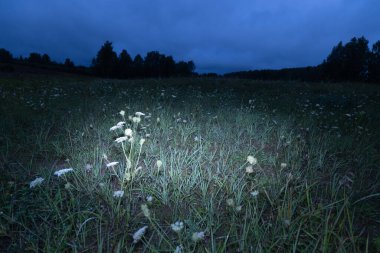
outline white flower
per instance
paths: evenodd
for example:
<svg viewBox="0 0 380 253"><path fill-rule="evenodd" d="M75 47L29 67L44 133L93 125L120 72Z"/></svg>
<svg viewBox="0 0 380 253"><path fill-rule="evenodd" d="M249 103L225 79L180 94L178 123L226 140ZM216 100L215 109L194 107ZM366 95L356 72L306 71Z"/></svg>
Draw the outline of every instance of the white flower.
<svg viewBox="0 0 380 253"><path fill-rule="evenodd" d="M255 191L250 192L251 196L253 197L257 197L259 195L259 191L255 190Z"/></svg>
<svg viewBox="0 0 380 253"><path fill-rule="evenodd" d="M237 211L235 212L240 212L242 210L242 206L240 204L239 206L236 206L235 210Z"/></svg>
<svg viewBox="0 0 380 253"><path fill-rule="evenodd" d="M141 207L141 209L145 217L149 218L150 216L150 211L147 205L146 204L142 204Z"/></svg>
<svg viewBox="0 0 380 253"><path fill-rule="evenodd" d="M123 127L120 125L114 125L116 126L112 126L110 129L110 131L114 131L118 129L121 129Z"/></svg>
<svg viewBox="0 0 380 253"><path fill-rule="evenodd" d="M121 121L117 123L116 126L122 126L127 122Z"/></svg>
<svg viewBox="0 0 380 253"><path fill-rule="evenodd" d="M287 164L285 163L281 163L280 167L283 169L287 167Z"/></svg>
<svg viewBox="0 0 380 253"><path fill-rule="evenodd" d="M257 163L257 159L254 157L250 155L247 157L247 161L252 165L256 165Z"/></svg>
<svg viewBox="0 0 380 253"><path fill-rule="evenodd" d="M151 203L153 201L153 197L150 195L149 194L146 198L147 202Z"/></svg>
<svg viewBox="0 0 380 253"><path fill-rule="evenodd" d="M118 113L122 116L125 116L125 112L126 111L122 110Z"/></svg>
<svg viewBox="0 0 380 253"><path fill-rule="evenodd" d="M133 235L133 239L134 239L133 243L137 243L142 238L146 232L146 231L148 228L148 226L145 226L136 231Z"/></svg>
<svg viewBox="0 0 380 253"><path fill-rule="evenodd" d="M122 190L117 190L119 191L114 191L113 196L113 197L118 198L122 198L124 194L124 191Z"/></svg>
<svg viewBox="0 0 380 253"><path fill-rule="evenodd" d="M145 114L141 112L136 112L135 115L139 117L141 116L145 116Z"/></svg>
<svg viewBox="0 0 380 253"><path fill-rule="evenodd" d="M192 235L192 239L195 243L196 242L203 240L205 236L205 233L203 232L194 232Z"/></svg>
<svg viewBox="0 0 380 253"><path fill-rule="evenodd" d="M108 167L112 167L120 163L118 162L111 162L107 164L106 165L107 169Z"/></svg>
<svg viewBox="0 0 380 253"><path fill-rule="evenodd" d="M184 227L184 223L182 221L178 221L173 224L171 224L171 227L174 232L180 232Z"/></svg>
<svg viewBox="0 0 380 253"><path fill-rule="evenodd" d="M121 136L123 137L118 137L115 141L115 142L120 143L121 143L128 140L130 138L126 136Z"/></svg>
<svg viewBox="0 0 380 253"><path fill-rule="evenodd" d="M124 132L125 136L132 137L133 132L132 129L128 128L127 130L126 128Z"/></svg>
<svg viewBox="0 0 380 253"><path fill-rule="evenodd" d="M252 166L250 165L251 166L247 166L246 169L246 173L249 174L253 173L254 171Z"/></svg>
<svg viewBox="0 0 380 253"><path fill-rule="evenodd" d="M55 175L59 177L69 172L73 171L73 169L71 168L64 168L66 169L62 169L54 172L54 176Z"/></svg>
<svg viewBox="0 0 380 253"><path fill-rule="evenodd" d="M182 253L183 247L184 246L180 245L178 246L177 246L174 252L175 253Z"/></svg>
<svg viewBox="0 0 380 253"><path fill-rule="evenodd" d="M234 200L231 198L230 198L226 200L227 205L230 206L234 206Z"/></svg>
<svg viewBox="0 0 380 253"><path fill-rule="evenodd" d="M40 185L44 180L45 179L41 177L37 177L37 178L30 182L30 188L33 188Z"/></svg>
<svg viewBox="0 0 380 253"><path fill-rule="evenodd" d="M85 166L85 170L86 172L90 172L92 170L93 166L91 164L87 163Z"/></svg>
<svg viewBox="0 0 380 253"><path fill-rule="evenodd" d="M141 122L141 118L139 117L133 117L132 120L134 123L140 123Z"/></svg>
<svg viewBox="0 0 380 253"><path fill-rule="evenodd" d="M156 164L159 169L162 165L163 164L161 160L157 160Z"/></svg>
<svg viewBox="0 0 380 253"><path fill-rule="evenodd" d="M67 190L71 189L72 185L71 183L67 182L65 185L65 189Z"/></svg>
<svg viewBox="0 0 380 253"><path fill-rule="evenodd" d="M139 143L141 147L144 143L145 141L145 140L143 137L142 139L140 139Z"/></svg>

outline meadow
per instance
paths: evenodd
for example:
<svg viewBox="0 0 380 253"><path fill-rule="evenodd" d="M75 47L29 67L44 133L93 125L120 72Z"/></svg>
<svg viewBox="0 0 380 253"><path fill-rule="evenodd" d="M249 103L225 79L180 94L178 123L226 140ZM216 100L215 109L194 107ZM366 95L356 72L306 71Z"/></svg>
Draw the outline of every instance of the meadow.
<svg viewBox="0 0 380 253"><path fill-rule="evenodd" d="M195 78L182 79L118 80L34 75L36 76L0 77L0 252L304 252L380 252L380 86L354 83L334 83L268 82L217 78L213 79Z"/></svg>

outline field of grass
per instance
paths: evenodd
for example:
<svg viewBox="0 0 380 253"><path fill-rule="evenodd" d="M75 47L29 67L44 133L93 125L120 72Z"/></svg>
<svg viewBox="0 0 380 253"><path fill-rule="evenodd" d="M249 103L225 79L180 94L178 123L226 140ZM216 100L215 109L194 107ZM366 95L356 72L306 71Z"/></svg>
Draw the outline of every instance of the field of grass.
<svg viewBox="0 0 380 253"><path fill-rule="evenodd" d="M380 87L366 84L326 84L265 82L219 79L201 79L135 80L127 81L36 76L0 78L0 252L269 252L380 252Z"/></svg>

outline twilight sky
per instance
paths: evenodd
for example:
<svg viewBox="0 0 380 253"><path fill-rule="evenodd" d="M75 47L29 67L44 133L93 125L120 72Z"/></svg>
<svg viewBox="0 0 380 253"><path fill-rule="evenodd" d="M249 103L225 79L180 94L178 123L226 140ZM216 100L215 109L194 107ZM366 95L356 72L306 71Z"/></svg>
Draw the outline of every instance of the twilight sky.
<svg viewBox="0 0 380 253"><path fill-rule="evenodd" d="M112 41L117 54L125 47L132 57L139 53L144 57L147 52L155 50L168 55L172 55L176 61L183 60L194 60L197 72L215 72L222 73L240 70L293 67L316 65L322 62L339 41L347 42L354 36L364 36L369 40L370 48L375 41L380 40L380 0L374 0L90 0L38 0L34 1L16 0L0 0L0 48L6 48L15 56L28 56L30 52L46 53L54 60L61 62L68 56L77 64L88 65L106 39Z"/></svg>

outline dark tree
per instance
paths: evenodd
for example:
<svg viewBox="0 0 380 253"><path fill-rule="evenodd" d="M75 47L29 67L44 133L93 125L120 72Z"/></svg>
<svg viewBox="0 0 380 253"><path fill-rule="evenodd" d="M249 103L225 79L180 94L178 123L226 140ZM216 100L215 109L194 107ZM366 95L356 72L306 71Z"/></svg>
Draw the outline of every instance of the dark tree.
<svg viewBox="0 0 380 253"><path fill-rule="evenodd" d="M137 54L134 59L133 62L132 71L133 69L132 76L133 77L143 77L144 71L144 61L140 54Z"/></svg>
<svg viewBox="0 0 380 253"><path fill-rule="evenodd" d="M41 58L41 63L44 64L51 64L52 63L50 58L49 55L45 54L43 54Z"/></svg>
<svg viewBox="0 0 380 253"><path fill-rule="evenodd" d="M195 64L191 61L187 62L181 61L176 64L176 71L177 75L182 76L191 76L193 73L195 69Z"/></svg>
<svg viewBox="0 0 380 253"><path fill-rule="evenodd" d="M377 41L377 42L373 44L371 54L370 52L368 71L369 81L376 82L380 82L380 41Z"/></svg>
<svg viewBox="0 0 380 253"><path fill-rule="evenodd" d="M161 76L163 71L162 72L163 65L162 67L164 57L166 56L160 54L158 51L150 51L152 52L148 52L144 60L145 74L145 76L150 77L159 77Z"/></svg>
<svg viewBox="0 0 380 253"><path fill-rule="evenodd" d="M122 78L127 78L131 77L132 67L133 62L131 57L126 50L122 50L122 51L119 56L118 61L118 68L119 77Z"/></svg>
<svg viewBox="0 0 380 253"><path fill-rule="evenodd" d="M350 42L343 46L341 41L332 51L323 64L324 71L327 78L338 81L362 81L367 79L368 60L369 52L368 45L368 41L364 37L358 38L354 37Z"/></svg>
<svg viewBox="0 0 380 253"><path fill-rule="evenodd" d="M70 58L66 58L64 64L63 65L67 68L71 69L75 67L73 60L72 62Z"/></svg>
<svg viewBox="0 0 380 253"><path fill-rule="evenodd" d="M176 70L175 62L172 56L169 56L161 58L162 62L160 65L162 65L163 71L163 76L166 77L170 77L174 75Z"/></svg>
<svg viewBox="0 0 380 253"><path fill-rule="evenodd" d="M30 53L28 60L29 63L40 64L42 63L42 56L38 53Z"/></svg>
<svg viewBox="0 0 380 253"><path fill-rule="evenodd" d="M106 41L98 52L96 57L93 61L92 65L96 74L102 77L106 77L109 78L114 77L116 76L117 68L117 56L113 49L112 43L108 41Z"/></svg>
<svg viewBox="0 0 380 253"><path fill-rule="evenodd" d="M5 49L1 48L0 51L0 63L11 63L13 61L13 57L11 53Z"/></svg>

